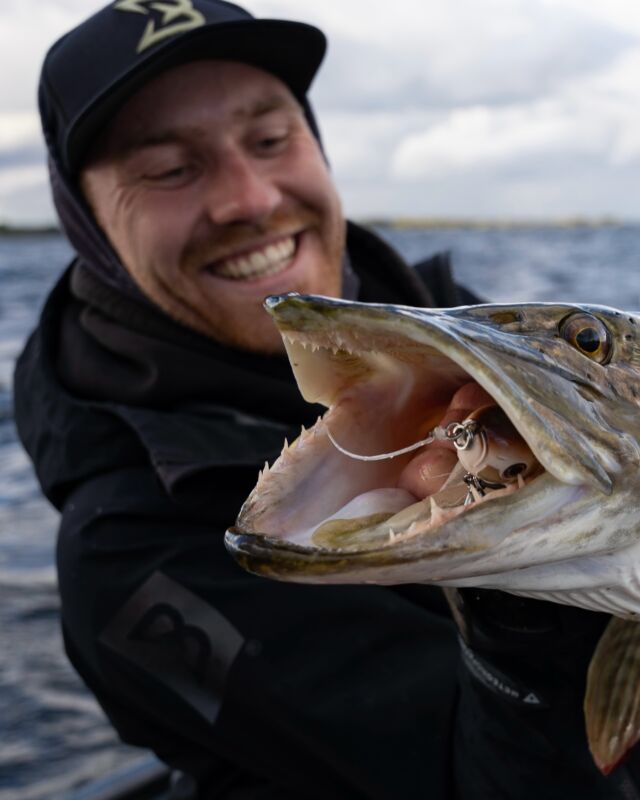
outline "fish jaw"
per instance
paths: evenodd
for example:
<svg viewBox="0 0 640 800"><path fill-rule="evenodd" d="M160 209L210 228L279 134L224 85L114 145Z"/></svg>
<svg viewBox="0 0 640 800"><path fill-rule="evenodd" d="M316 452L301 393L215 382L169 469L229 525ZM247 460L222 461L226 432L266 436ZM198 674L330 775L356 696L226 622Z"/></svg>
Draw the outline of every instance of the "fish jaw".
<svg viewBox="0 0 640 800"><path fill-rule="evenodd" d="M604 512L610 524L602 526L602 496L589 487L565 485L544 474L523 489L508 496L485 501L421 536L419 530L405 534L399 533L378 548L360 549L310 547L276 537L244 533L238 527L230 529L226 544L243 568L265 577L294 582L322 584L344 584L367 583L383 585L422 583L445 586L498 589L519 595L566 604L634 619L640 614L640 545L635 529L637 516L624 501L619 509L609 505Z"/></svg>
<svg viewBox="0 0 640 800"><path fill-rule="evenodd" d="M637 509L632 478L638 468L638 416L634 393L638 369L635 333L636 319L615 310L546 304L474 307L434 311L404 307L357 304L314 297L287 296L270 300L270 311L282 333L303 397L330 407L322 420L293 443L259 481L225 540L230 551L248 570L283 580L325 583L387 583L420 582L459 586L487 586L535 596L537 591L563 595L567 570L576 578L571 603L579 606L580 592L593 593L620 573L622 556L637 539ZM455 504L442 508L434 497L408 505L393 481L408 457L363 465L336 451L328 438L328 429L352 451L366 453L386 452L420 438L436 419L453 391L471 379L493 396L545 470L520 489L497 490L469 509ZM611 328L617 349L607 366L592 363L558 336L559 323L569 315L583 312L594 314ZM346 524L339 516L355 497L364 504ZM329 535L319 547L312 539L324 523ZM593 569L593 559L601 557L608 569ZM367 507L368 493L376 498Z"/></svg>

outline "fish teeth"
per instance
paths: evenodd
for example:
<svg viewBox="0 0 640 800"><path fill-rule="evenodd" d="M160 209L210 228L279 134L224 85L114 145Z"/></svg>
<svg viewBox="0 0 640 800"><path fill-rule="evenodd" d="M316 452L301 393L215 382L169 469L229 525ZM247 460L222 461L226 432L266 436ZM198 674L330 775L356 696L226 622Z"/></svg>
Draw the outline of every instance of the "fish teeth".
<svg viewBox="0 0 640 800"><path fill-rule="evenodd" d="M308 429L303 425L301 425L300 433L294 444L297 446L301 445L305 441L306 441L310 434L316 433L309 429Z"/></svg>

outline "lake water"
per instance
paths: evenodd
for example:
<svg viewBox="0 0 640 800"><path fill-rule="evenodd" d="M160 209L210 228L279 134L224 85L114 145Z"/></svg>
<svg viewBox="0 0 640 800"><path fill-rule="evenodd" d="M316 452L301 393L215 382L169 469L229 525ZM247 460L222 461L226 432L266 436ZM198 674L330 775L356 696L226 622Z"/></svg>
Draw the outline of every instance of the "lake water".
<svg viewBox="0 0 640 800"><path fill-rule="evenodd" d="M48 800L65 797L71 789L141 756L139 751L119 744L99 708L68 665L61 646L54 562L57 515L40 496L30 465L16 439L11 410L11 381L14 361L35 322L47 292L70 258L69 248L60 236L0 237L0 489L0 800ZM515 229L481 229L379 230L410 261L416 261L438 250L451 250L457 279L492 301L558 300L599 303L631 310L640 309L640 225L600 227L542 227Z"/></svg>

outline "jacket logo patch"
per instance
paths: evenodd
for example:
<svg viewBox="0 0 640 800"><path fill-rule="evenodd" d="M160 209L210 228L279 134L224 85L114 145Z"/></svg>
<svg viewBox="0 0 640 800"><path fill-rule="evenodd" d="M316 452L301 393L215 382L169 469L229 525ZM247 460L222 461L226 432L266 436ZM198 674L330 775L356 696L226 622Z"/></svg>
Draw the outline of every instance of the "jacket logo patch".
<svg viewBox="0 0 640 800"><path fill-rule="evenodd" d="M168 650L181 651L187 668L191 673L198 684L203 685L206 678L206 668L212 654L209 639L203 630L193 625L186 624L181 614L172 606L165 603L158 603L149 609L132 629L127 638L133 642L144 642L157 645Z"/></svg>
<svg viewBox="0 0 640 800"><path fill-rule="evenodd" d="M204 16L193 7L191 0L117 0L113 6L115 10L136 13L152 17L147 24L135 52L140 53L149 47L169 37L200 27L206 23ZM161 16L156 19L156 15L151 12L155 12Z"/></svg>
<svg viewBox="0 0 640 800"><path fill-rule="evenodd" d="M125 602L99 636L100 642L147 674L149 680L161 684L174 693L211 724L215 722L220 709L227 675L245 640L235 627L216 609L180 584L160 572L156 572Z"/></svg>

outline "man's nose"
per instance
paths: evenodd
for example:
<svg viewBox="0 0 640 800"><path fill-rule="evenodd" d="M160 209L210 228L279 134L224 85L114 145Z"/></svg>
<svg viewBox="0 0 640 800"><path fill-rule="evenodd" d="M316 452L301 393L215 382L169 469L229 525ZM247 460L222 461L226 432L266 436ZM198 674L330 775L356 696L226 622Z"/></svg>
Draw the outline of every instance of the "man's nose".
<svg viewBox="0 0 640 800"><path fill-rule="evenodd" d="M218 225L223 225L238 222L255 222L267 218L278 206L282 199L282 194L273 177L263 163L257 162L243 154L230 154L225 157L211 178L211 184L207 193L207 205L210 218Z"/></svg>

